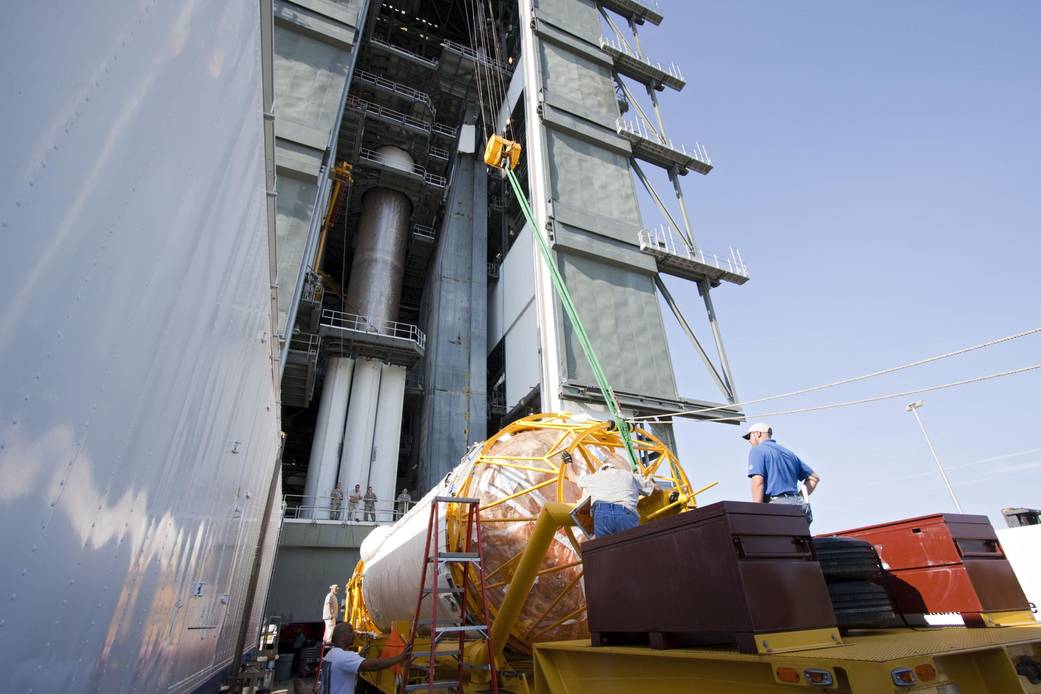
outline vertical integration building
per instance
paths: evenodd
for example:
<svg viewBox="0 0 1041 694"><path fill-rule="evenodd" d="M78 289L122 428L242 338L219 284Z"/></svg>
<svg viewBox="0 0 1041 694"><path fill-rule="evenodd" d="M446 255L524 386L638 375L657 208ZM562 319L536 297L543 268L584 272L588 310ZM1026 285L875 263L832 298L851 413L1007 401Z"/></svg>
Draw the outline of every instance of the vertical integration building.
<svg viewBox="0 0 1041 694"><path fill-rule="evenodd" d="M658 9L634 0L280 0L174 3L85 0L56 13L42 3L14 3L0 27L8 70L1 70L5 166L0 172L0 383L0 536L7 560L0 576L0 647L13 663L5 683L11 691L210 690L254 642L265 613L290 622L315 622L327 587L351 575L361 541L377 524L393 521L393 499L406 487L415 499L456 464L468 446L529 411L603 411L591 372L533 247L536 233L547 239L623 409L634 416L714 407L709 416L735 413L737 400L710 298L715 287L748 279L739 254L706 255L693 237L680 183L712 170L705 150L670 140L663 105L684 83L680 69L651 60L640 41L663 19ZM719 387L719 395L678 392L664 325L676 318ZM480 153L490 131L518 140L525 147L518 173L538 222L530 229L499 171L485 167ZM664 282L701 294L708 314L703 336L690 329ZM375 503L348 507L355 485Z"/></svg>
<svg viewBox="0 0 1041 694"><path fill-rule="evenodd" d="M735 414L736 395L710 293L722 283L743 284L748 275L739 253L706 255L693 237L681 180L713 169L704 147L673 142L661 102L686 85L678 65L665 66L645 53L641 39L664 19L657 6L634 0L397 0L393 2L276 0L274 37L279 316L283 343L283 421L287 436L283 464L287 511L269 609L290 621L313 621L315 596L350 574L359 542L372 527L362 509L335 508L333 489L338 483L348 503L355 487L376 494L377 523L393 520L392 499L405 487L416 498L454 467L468 446L512 420L535 411L603 411L599 389L535 250L532 233L545 234L622 408L635 416L715 407L706 418ZM524 155L518 171L539 227L530 229L501 174L481 161L485 138L493 130L523 143ZM717 395L679 393L663 324L675 318L720 389ZM663 281L665 274L682 280L703 298L711 333L699 339ZM639 202L641 196L664 225L645 225ZM668 190L655 190L653 178L670 181Z"/></svg>

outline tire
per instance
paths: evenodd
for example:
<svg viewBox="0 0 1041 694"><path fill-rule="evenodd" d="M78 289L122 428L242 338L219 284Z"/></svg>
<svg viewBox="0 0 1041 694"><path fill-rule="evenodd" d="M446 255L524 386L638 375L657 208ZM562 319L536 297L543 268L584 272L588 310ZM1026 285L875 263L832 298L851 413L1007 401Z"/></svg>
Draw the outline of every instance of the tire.
<svg viewBox="0 0 1041 694"><path fill-rule="evenodd" d="M815 552L827 582L871 579L882 570L876 551L870 542L853 538L843 538L829 537L813 539Z"/></svg>
<svg viewBox="0 0 1041 694"><path fill-rule="evenodd" d="M885 587L867 581L857 580L855 581L845 581L828 584L829 593L839 628L881 628L895 626L898 621Z"/></svg>

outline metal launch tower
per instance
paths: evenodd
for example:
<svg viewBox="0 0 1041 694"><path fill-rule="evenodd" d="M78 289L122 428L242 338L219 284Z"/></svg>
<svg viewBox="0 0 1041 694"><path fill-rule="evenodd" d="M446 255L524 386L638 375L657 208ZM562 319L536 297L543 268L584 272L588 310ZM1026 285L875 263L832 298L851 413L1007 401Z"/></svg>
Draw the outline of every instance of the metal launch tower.
<svg viewBox="0 0 1041 694"><path fill-rule="evenodd" d="M603 417L599 391L533 246L533 232L546 236L621 406L632 416L716 407L706 418L738 414L736 394L710 292L722 283L742 284L749 278L739 252L712 257L695 242L681 181L689 173L708 174L713 167L703 147L675 144L668 136L659 95L686 86L678 66L663 66L645 55L640 28L663 21L659 8L634 0L343 0L276 0L274 36L279 318L281 333L286 511L269 610L291 621L313 621L298 580L311 575L316 595L354 563L357 546L373 525L359 504L353 515L331 495L338 482L347 501L356 486L377 496L375 523L393 521L393 499L402 488L424 492L453 468L470 444L531 411L582 411ZM720 390L721 402L678 393L660 302L669 307ZM524 145L524 162L518 170L540 228L530 229L499 172L484 165L480 155L487 132L507 132ZM665 274L692 283L703 298L716 354L709 355L664 282ZM666 225L651 230L641 216L637 183ZM654 188L649 166L662 170L672 185L671 202ZM663 425L657 433L671 441L671 428Z"/></svg>

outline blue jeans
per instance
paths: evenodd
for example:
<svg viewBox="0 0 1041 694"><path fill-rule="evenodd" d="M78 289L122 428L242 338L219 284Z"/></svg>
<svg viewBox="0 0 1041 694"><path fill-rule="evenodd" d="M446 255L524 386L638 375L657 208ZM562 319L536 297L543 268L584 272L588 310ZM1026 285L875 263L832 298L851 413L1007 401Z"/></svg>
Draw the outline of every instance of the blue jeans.
<svg viewBox="0 0 1041 694"><path fill-rule="evenodd" d="M638 527L639 523L639 515L621 505L598 501L593 504L592 509L594 524L594 534L597 538Z"/></svg>
<svg viewBox="0 0 1041 694"><path fill-rule="evenodd" d="M807 519L808 524L812 523L813 517L811 506L804 498L801 493L792 495L769 497L766 503L784 504L801 506L802 509Z"/></svg>

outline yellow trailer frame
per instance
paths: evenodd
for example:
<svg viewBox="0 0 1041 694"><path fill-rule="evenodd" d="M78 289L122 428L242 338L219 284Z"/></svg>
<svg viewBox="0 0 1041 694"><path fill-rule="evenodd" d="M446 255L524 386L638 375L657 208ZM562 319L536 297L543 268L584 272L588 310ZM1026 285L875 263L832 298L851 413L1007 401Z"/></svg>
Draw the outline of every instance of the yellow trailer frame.
<svg viewBox="0 0 1041 694"><path fill-rule="evenodd" d="M1041 625L982 629L954 627L860 631L844 636L842 645L769 655L748 655L724 648L653 650L647 647L592 647L588 640L538 643L534 655L534 694L589 692L604 694L643 692L688 694L794 692L799 687L827 692L974 694L1040 693L1041 684L1031 684L1027 677L1016 672L1017 663L1041 661ZM897 674L909 681L897 684Z"/></svg>

